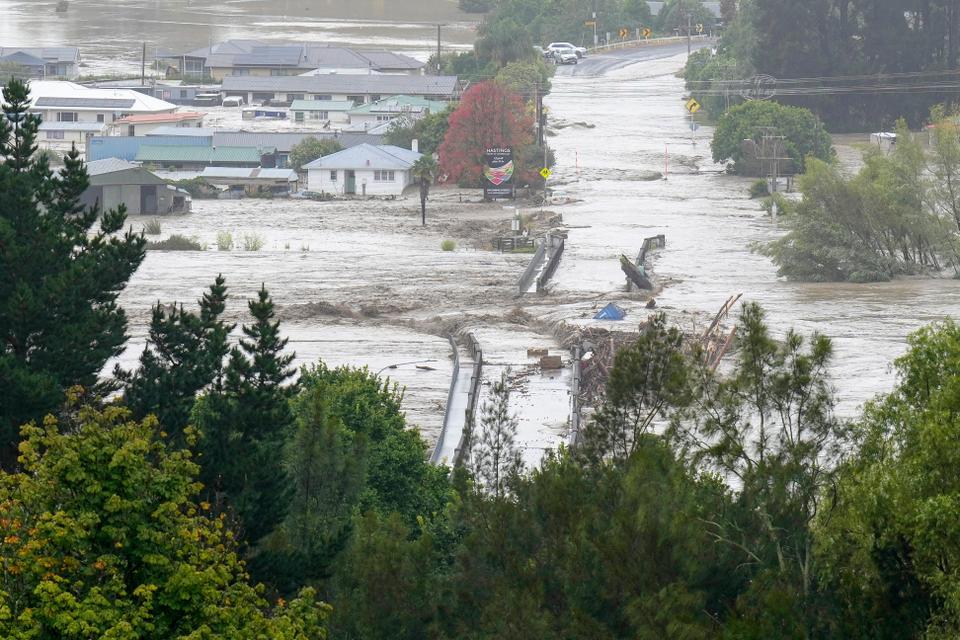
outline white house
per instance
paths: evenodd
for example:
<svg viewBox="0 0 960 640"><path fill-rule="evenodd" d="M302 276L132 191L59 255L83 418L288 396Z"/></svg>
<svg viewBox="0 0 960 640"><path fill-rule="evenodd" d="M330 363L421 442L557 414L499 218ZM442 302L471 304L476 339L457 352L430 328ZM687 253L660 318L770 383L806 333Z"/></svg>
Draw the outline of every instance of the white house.
<svg viewBox="0 0 960 640"><path fill-rule="evenodd" d="M446 109L449 103L445 102L427 100L423 98L403 95L397 95L352 108L349 113L350 123L355 130L367 130L403 117L411 124L431 113L438 113Z"/></svg>
<svg viewBox="0 0 960 640"><path fill-rule="evenodd" d="M436 101L449 101L458 98L459 84L457 76L349 75L328 74L321 75L261 77L257 76L226 76L220 89L224 97L240 96L246 104L282 103L289 104L297 100L351 101L355 106L377 101L386 96L402 95L418 97Z"/></svg>
<svg viewBox="0 0 960 640"><path fill-rule="evenodd" d="M176 105L131 90L119 89L93 89L67 81L30 81L30 112L39 115L43 121L39 146L54 149L70 146L69 141L85 143L88 137L103 133L109 124L130 115L172 113L178 109Z"/></svg>
<svg viewBox="0 0 960 640"><path fill-rule="evenodd" d="M354 103L350 101L316 100L294 100L290 107L291 119L298 123L311 123L319 125L324 125L328 123L348 124L350 120L348 113L354 107Z"/></svg>
<svg viewBox="0 0 960 640"><path fill-rule="evenodd" d="M390 145L373 145L365 143L318 159L304 166L308 176L308 190L343 195L361 195L394 196L399 195L412 183L411 168L422 155L417 152Z"/></svg>
<svg viewBox="0 0 960 640"><path fill-rule="evenodd" d="M179 129L188 128L202 128L205 114L201 112L182 111L171 113L150 113L125 116L117 120L110 125L110 135L129 136L149 135L159 129L165 129L171 126Z"/></svg>

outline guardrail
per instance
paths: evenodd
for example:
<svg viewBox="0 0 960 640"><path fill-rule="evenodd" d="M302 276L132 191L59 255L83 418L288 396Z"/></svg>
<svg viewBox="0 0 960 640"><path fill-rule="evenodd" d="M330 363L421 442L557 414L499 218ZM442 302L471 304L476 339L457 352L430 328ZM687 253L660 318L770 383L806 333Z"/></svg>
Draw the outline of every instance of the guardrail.
<svg viewBox="0 0 960 640"><path fill-rule="evenodd" d="M546 243L541 243L523 274L518 281L519 296L525 294L530 287L545 258L547 248Z"/></svg>
<svg viewBox="0 0 960 640"><path fill-rule="evenodd" d="M600 53L612 50L650 46L656 46L668 44L673 44L688 41L686 36L672 36L659 38L628 40L620 41L594 47L587 49L588 53ZM699 35L690 37L691 42L703 42L711 40L713 36L707 35Z"/></svg>
<svg viewBox="0 0 960 640"><path fill-rule="evenodd" d="M541 275L537 278L536 285L536 291L539 293L543 291L547 283L554 274L565 249L565 239L548 235L545 244L551 248L549 260Z"/></svg>
<svg viewBox="0 0 960 640"><path fill-rule="evenodd" d="M638 255L635 264L636 266L640 267L644 264L647 253L652 249L658 249L665 248L665 234L659 234L661 235L646 238Z"/></svg>
<svg viewBox="0 0 960 640"><path fill-rule="evenodd" d="M570 447L575 447L579 444L581 424L580 405L580 401L579 397L582 374L581 365L581 348L577 345L573 350L572 380L571 383L571 420Z"/></svg>
<svg viewBox="0 0 960 640"><path fill-rule="evenodd" d="M460 372L460 364L459 351L456 342L452 336L447 336L453 351L454 364L453 370L441 432L430 460L432 464L436 464L439 460L444 443L449 421L451 408Z"/></svg>
<svg viewBox="0 0 960 640"><path fill-rule="evenodd" d="M520 249L534 248L535 244L534 239L530 237L498 237L493 240L494 249L500 252L509 251Z"/></svg>
<svg viewBox="0 0 960 640"><path fill-rule="evenodd" d="M479 389L482 378L483 355L481 347L473 334L469 333L467 337L468 348L474 361L467 407L465 411L465 420L464 429L454 455L454 466L458 467L463 465L470 448L479 395Z"/></svg>

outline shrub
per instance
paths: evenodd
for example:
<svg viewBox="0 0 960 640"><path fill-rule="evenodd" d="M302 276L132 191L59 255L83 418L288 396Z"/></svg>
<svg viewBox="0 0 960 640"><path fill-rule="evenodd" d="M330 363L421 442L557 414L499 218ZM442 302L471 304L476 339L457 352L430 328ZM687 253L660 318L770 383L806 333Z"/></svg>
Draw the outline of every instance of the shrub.
<svg viewBox="0 0 960 640"><path fill-rule="evenodd" d="M161 235L161 224L160 220L156 219L152 219L145 224L143 228L146 235Z"/></svg>
<svg viewBox="0 0 960 640"><path fill-rule="evenodd" d="M750 184L748 192L751 199L768 196L770 194L767 179L759 179Z"/></svg>
<svg viewBox="0 0 960 640"><path fill-rule="evenodd" d="M441 242L441 249L446 252L450 252L455 250L456 244L454 240L446 239Z"/></svg>
<svg viewBox="0 0 960 640"><path fill-rule="evenodd" d="M264 239L257 234L251 233L243 235L243 247L245 251L259 251L264 245Z"/></svg>
<svg viewBox="0 0 960 640"><path fill-rule="evenodd" d="M219 251L231 251L234 247L234 241L231 232L217 232L217 246Z"/></svg>
<svg viewBox="0 0 960 640"><path fill-rule="evenodd" d="M172 182L171 184L188 192L192 198L199 199L216 199L219 195L219 190L215 187L211 185L202 178L198 177L197 178L181 180Z"/></svg>
<svg viewBox="0 0 960 640"><path fill-rule="evenodd" d="M148 242L146 246L146 250L165 251L202 251L206 248L201 244L197 238L184 236L179 234L174 234L165 240L154 242Z"/></svg>

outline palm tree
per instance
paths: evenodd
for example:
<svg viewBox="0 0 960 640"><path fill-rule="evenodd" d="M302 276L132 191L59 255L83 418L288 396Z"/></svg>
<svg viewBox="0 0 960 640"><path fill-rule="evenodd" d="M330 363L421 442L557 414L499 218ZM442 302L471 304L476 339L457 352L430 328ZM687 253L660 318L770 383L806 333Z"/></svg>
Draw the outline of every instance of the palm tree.
<svg viewBox="0 0 960 640"><path fill-rule="evenodd" d="M430 187L438 172L438 165L435 159L429 155L423 155L414 164L411 169L412 175L419 181L420 191L422 223L425 227L426 221L425 213L426 209L426 203Z"/></svg>

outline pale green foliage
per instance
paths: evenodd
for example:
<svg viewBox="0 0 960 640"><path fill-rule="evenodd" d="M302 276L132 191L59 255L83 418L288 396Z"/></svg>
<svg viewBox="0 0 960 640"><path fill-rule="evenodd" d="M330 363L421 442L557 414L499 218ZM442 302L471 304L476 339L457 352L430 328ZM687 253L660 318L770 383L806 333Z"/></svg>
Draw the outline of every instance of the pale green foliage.
<svg viewBox="0 0 960 640"><path fill-rule="evenodd" d="M160 235L162 232L160 219L153 219L145 223L143 230L146 235Z"/></svg>
<svg viewBox="0 0 960 640"><path fill-rule="evenodd" d="M303 166L321 157L340 151L343 147L336 139L330 138L319 139L314 137L308 137L303 140L292 148L289 155L289 165L296 170L301 170Z"/></svg>
<svg viewBox="0 0 960 640"><path fill-rule="evenodd" d="M446 239L441 242L441 249L446 252L451 252L455 250L456 244L454 240Z"/></svg>
<svg viewBox="0 0 960 640"><path fill-rule="evenodd" d="M228 251L232 250L234 246L234 242L232 234L226 231L217 232L216 240L219 251Z"/></svg>
<svg viewBox="0 0 960 640"><path fill-rule="evenodd" d="M259 251L265 244L263 237L255 233L245 233L242 238L243 242L243 249L246 251Z"/></svg>

